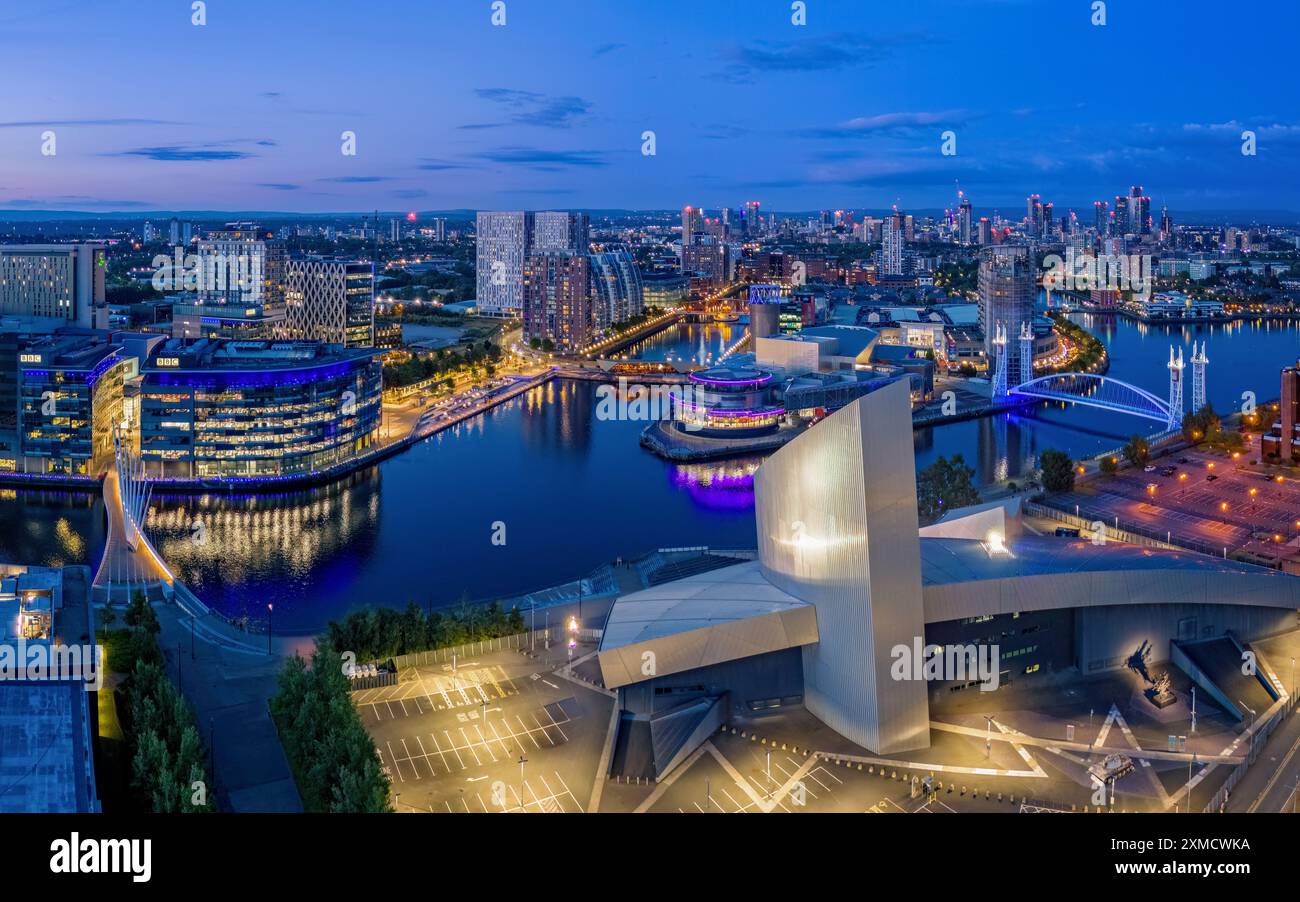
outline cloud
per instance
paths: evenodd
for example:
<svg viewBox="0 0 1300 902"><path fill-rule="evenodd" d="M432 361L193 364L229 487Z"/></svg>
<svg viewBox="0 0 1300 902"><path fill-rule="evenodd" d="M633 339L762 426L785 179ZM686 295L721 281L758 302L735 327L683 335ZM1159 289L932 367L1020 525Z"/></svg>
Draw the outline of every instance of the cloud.
<svg viewBox="0 0 1300 902"><path fill-rule="evenodd" d="M557 171L566 167L603 167L609 165L601 153L593 151L554 151L522 146L510 146L484 152L480 155L488 161L509 165L521 166L540 171Z"/></svg>
<svg viewBox="0 0 1300 902"><path fill-rule="evenodd" d="M509 122L517 124L550 128L569 128L577 121L587 116L591 108L591 103L577 96L552 96L531 91L500 88L481 88L474 91L481 98L497 104L510 111ZM486 128L492 125L472 125L468 128Z"/></svg>
<svg viewBox="0 0 1300 902"><path fill-rule="evenodd" d="M337 176L318 179L318 181L348 184L375 183L379 182L392 181L392 177L380 176Z"/></svg>
<svg viewBox="0 0 1300 902"><path fill-rule="evenodd" d="M131 126L180 125L188 123L167 120L130 118L118 118L116 119L79 119L57 120L33 120L0 122L0 128L55 127L108 127Z"/></svg>
<svg viewBox="0 0 1300 902"><path fill-rule="evenodd" d="M927 35L912 33L883 37L849 33L839 33L791 41L760 41L723 48L720 55L727 63L717 77L732 81L750 81L757 73L825 72L860 66L867 66L891 56L896 48L928 43L934 40Z"/></svg>
<svg viewBox="0 0 1300 902"><path fill-rule="evenodd" d="M422 162L416 166L417 169L425 171L441 171L468 168L462 164L435 158L421 158Z"/></svg>
<svg viewBox="0 0 1300 902"><path fill-rule="evenodd" d="M139 157L156 161L212 162L245 159L258 156L249 152L234 150L222 150L210 149L211 145L189 146L174 145L170 146L146 147L106 154L103 156L118 156Z"/></svg>
<svg viewBox="0 0 1300 902"><path fill-rule="evenodd" d="M273 182L269 183L258 183L258 187L282 191L293 191L300 190L302 186L297 184L287 183L278 183Z"/></svg>
<svg viewBox="0 0 1300 902"><path fill-rule="evenodd" d="M111 209L157 207L151 202L132 200L120 200L102 199L79 195L61 195L44 198L23 198L0 201L0 207L18 209L46 209L65 208L69 205L75 205L82 208L106 208Z"/></svg>
<svg viewBox="0 0 1300 902"><path fill-rule="evenodd" d="M973 117L966 111L960 110L937 111L895 112L849 119L830 127L803 129L800 134L810 137L832 139L873 136L899 137L914 134L918 131L940 125L951 127L963 126Z"/></svg>
<svg viewBox="0 0 1300 902"><path fill-rule="evenodd" d="M628 46L624 43L606 43L596 47L592 54L592 58L597 58Z"/></svg>

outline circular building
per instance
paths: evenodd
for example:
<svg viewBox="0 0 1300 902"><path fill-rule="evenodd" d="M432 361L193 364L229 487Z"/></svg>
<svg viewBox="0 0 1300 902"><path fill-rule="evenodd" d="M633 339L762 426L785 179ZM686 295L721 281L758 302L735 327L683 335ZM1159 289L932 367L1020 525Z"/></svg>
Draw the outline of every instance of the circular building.
<svg viewBox="0 0 1300 902"><path fill-rule="evenodd" d="M773 399L773 373L747 365L721 365L689 374L689 386L673 393L674 427L689 434L718 437L742 437L769 434L777 431L785 411L784 406Z"/></svg>

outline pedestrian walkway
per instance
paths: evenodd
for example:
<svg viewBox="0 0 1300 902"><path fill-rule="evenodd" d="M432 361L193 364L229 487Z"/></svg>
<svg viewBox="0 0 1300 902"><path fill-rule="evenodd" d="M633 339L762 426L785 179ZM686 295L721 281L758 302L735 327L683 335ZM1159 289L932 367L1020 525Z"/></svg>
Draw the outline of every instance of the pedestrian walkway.
<svg viewBox="0 0 1300 902"><path fill-rule="evenodd" d="M268 701L277 689L277 672L284 658L279 654L252 654L247 650L205 641L204 637L191 631L191 619L174 605L155 606L161 629L158 639L165 653L168 672L194 710L202 737L210 748L215 796L219 810L239 812L300 812L302 807L295 783L268 708Z"/></svg>

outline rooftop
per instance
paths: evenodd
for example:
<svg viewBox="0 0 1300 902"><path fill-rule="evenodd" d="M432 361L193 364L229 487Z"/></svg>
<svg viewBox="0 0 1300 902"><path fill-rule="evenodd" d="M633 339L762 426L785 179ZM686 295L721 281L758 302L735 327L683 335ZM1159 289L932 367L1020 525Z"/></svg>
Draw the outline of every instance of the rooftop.
<svg viewBox="0 0 1300 902"><path fill-rule="evenodd" d="M372 357L377 352L373 349L346 349L341 346L303 341L242 340L217 340L203 339L188 345L177 337L160 344L143 369L152 372L196 370L248 370L289 369L327 364Z"/></svg>
<svg viewBox="0 0 1300 902"><path fill-rule="evenodd" d="M1026 536L1007 542L1010 554L990 554L981 541L968 539L920 538L923 585L932 586L975 581L1050 575L1152 570L1268 576L1284 581L1292 578L1276 570L1188 551L1156 549L1113 542L1095 546L1090 539L1068 539L1046 536Z"/></svg>
<svg viewBox="0 0 1300 902"><path fill-rule="evenodd" d="M808 606L805 602L775 587L763 577L758 561L749 561L666 583L621 597L614 605L607 620L601 645L603 651L727 623Z"/></svg>

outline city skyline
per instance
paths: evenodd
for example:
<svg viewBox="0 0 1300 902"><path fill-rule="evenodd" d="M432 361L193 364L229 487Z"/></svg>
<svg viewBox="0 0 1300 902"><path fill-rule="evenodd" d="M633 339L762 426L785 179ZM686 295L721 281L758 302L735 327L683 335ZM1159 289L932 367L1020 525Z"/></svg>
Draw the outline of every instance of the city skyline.
<svg viewBox="0 0 1300 902"><path fill-rule="evenodd" d="M106 11L85 3L64 3L61 16L16 12L2 16L8 80L17 85L48 69L38 88L11 96L0 130L0 215L36 211L258 210L307 213L413 209L670 209L686 202L713 209L759 199L765 210L949 208L962 189L978 211L1016 216L1028 192L1079 211L1134 184L1148 185L1154 209L1300 211L1300 180L1293 165L1300 145L1300 118L1286 92L1285 26L1261 30L1245 20L1224 19L1208 1L1179 5L1179 16L1111 4L1105 26L1091 25L1087 5L1068 15L1056 4L1017 0L983 4L946 0L922 28L907 9L808 3L805 26L793 25L790 3L718 4L670 17L651 6L507 5L505 25L493 25L491 4L453 6L427 25L414 4L371 9L347 22L354 54L345 65L329 64L340 15L304 1L265 7L239 1L206 8L206 25L191 25L189 5ZM1222 54L1178 55L1211 22ZM255 55L260 66L225 70L202 61ZM148 66L118 48L150 34ZM1243 155L1241 132L1256 133L1256 156ZM356 156L340 153L343 132L355 134ZM940 152L945 131L955 135L955 156ZM56 154L41 155L47 131L55 132ZM654 132L655 155L642 154L646 131ZM1060 37L1062 52L1043 44L1044 34ZM107 91L78 89L107 79Z"/></svg>

